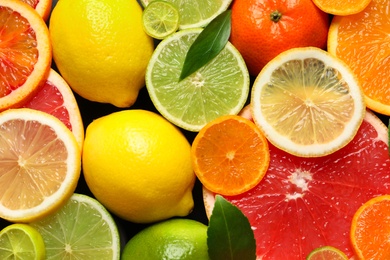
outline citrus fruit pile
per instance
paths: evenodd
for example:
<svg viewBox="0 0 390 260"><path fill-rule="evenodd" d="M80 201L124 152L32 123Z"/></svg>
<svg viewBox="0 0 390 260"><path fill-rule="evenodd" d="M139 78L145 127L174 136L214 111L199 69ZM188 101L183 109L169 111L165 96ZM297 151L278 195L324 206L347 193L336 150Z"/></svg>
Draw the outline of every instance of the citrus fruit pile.
<svg viewBox="0 0 390 260"><path fill-rule="evenodd" d="M389 118L390 114L389 73L390 41L390 2L386 0L223 0L213 1L143 0L137 1L115 0L41 0L37 1L1 0L0 8L0 258L41 259L211 259L209 247L226 246L208 241L208 226L217 198L221 196L240 210L248 221L256 243L254 259L387 259L390 255L390 187ZM182 75L190 65L196 68L187 75Z"/></svg>

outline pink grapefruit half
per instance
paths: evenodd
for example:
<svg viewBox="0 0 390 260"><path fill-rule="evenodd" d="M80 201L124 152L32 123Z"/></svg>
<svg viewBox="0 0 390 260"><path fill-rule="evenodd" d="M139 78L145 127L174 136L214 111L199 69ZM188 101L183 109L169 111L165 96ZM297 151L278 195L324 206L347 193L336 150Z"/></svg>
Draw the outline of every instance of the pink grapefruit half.
<svg viewBox="0 0 390 260"><path fill-rule="evenodd" d="M51 69L48 77L45 83L35 95L25 103L22 107L38 110L51 114L59 119L72 131L75 136L77 141L81 148L83 144L84 136L84 128L79 108L73 92L65 80L55 71Z"/></svg>
<svg viewBox="0 0 390 260"><path fill-rule="evenodd" d="M255 188L238 196L224 197L242 210L249 220L255 235L257 247L257 259L303 260L314 249L323 246L333 246L340 249L350 258L354 255L349 236L352 218L357 209L365 202L374 197L384 194L390 194L390 161L388 149L388 141L387 128L380 119L371 112L367 111L365 118L356 136L347 146L336 152L327 156L316 158L302 158L291 155L274 147L270 144L271 159L268 171L260 183ZM215 200L213 194L204 188L204 200L206 212L210 217Z"/></svg>

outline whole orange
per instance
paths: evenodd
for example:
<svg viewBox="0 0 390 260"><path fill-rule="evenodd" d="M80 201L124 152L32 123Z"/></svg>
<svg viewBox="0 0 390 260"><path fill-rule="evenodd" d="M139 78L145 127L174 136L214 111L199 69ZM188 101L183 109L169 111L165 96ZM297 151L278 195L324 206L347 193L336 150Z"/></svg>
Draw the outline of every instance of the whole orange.
<svg viewBox="0 0 390 260"><path fill-rule="evenodd" d="M230 41L241 53L248 67L249 71L252 76L256 76L265 65L272 59L282 52L295 47L306 47L310 46L317 47L324 49L327 43L327 35L330 22L330 16L315 6L312 0L234 0L232 7L232 27Z"/></svg>

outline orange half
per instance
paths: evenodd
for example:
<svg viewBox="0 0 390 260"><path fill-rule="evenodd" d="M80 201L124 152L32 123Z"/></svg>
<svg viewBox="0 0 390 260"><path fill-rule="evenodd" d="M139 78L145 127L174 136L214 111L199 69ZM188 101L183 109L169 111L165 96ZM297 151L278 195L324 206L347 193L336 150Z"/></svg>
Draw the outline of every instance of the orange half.
<svg viewBox="0 0 390 260"><path fill-rule="evenodd" d="M270 157L267 140L258 127L251 121L240 116L234 115L229 115L217 118L202 128L195 138L192 147L192 157L193 167L196 174L201 183L208 189L223 195L237 195L249 190L257 185L266 173L269 163Z"/></svg>
<svg viewBox="0 0 390 260"><path fill-rule="evenodd" d="M330 27L328 37L328 51L333 55L341 59L347 64L357 77L361 84L362 89L364 93L367 107L376 112L386 115L390 115L390 18L390 2L387 0L372 0L368 7L358 14L346 16L335 16Z"/></svg>
<svg viewBox="0 0 390 260"><path fill-rule="evenodd" d="M48 29L44 21L32 7L18 0L2 0L0 4L0 104L0 111L4 110L11 107L15 107L29 97L33 95L48 76L50 69L52 57L52 51Z"/></svg>
<svg viewBox="0 0 390 260"><path fill-rule="evenodd" d="M344 16L358 13L362 11L368 6L371 1L372 0L342 0L344 1L336 0L313 0L313 3L320 9L325 12L333 15L337 15Z"/></svg>
<svg viewBox="0 0 390 260"><path fill-rule="evenodd" d="M371 199L365 203L358 209L353 218L351 228L351 233L350 233L352 245L359 259L390 259L390 239L389 241L390 233L390 195L382 195Z"/></svg>

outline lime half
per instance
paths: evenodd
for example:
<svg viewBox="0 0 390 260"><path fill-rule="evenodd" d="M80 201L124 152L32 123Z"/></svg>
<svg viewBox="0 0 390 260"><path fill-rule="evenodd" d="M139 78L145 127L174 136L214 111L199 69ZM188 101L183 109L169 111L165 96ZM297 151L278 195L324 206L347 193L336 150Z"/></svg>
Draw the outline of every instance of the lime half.
<svg viewBox="0 0 390 260"><path fill-rule="evenodd" d="M0 233L0 259L38 260L45 259L45 247L44 242L40 233L36 229L29 225L25 224L11 224L3 229Z"/></svg>
<svg viewBox="0 0 390 260"><path fill-rule="evenodd" d="M153 104L162 115L174 124L184 129L195 132L200 130L204 125L222 115L227 115L238 114L245 104L248 97L250 82L249 74L245 63L241 55L229 41L224 49L212 60L193 74L180 81L179 81L181 70L183 66L186 55L191 45L202 30L203 29L185 29L177 32L166 38L157 46L148 66L146 73L146 86Z"/></svg>
<svg viewBox="0 0 390 260"><path fill-rule="evenodd" d="M39 221L31 223L41 234L45 243L46 249L46 259L77 259L90 260L94 259L105 260L116 260L120 258L120 247L119 234L115 222L107 210L96 200L88 196L79 194L73 194L69 201L58 211L54 214Z"/></svg>
<svg viewBox="0 0 390 260"><path fill-rule="evenodd" d="M308 255L306 259L309 260L321 260L325 259L334 260L348 260L348 257L345 255L346 254L337 248L330 246L324 246L315 249Z"/></svg>
<svg viewBox="0 0 390 260"><path fill-rule="evenodd" d="M179 13L176 7L169 3L165 1L155 1L150 4L144 9L142 17L143 21L143 26L146 33L150 36L156 39L162 39L173 33L178 30L179 24Z"/></svg>
<svg viewBox="0 0 390 260"><path fill-rule="evenodd" d="M209 22L228 8L233 0L165 0L171 3L179 10L180 22L179 29L195 28L202 27L206 26ZM140 0L141 4L146 7L151 3L158 0Z"/></svg>

